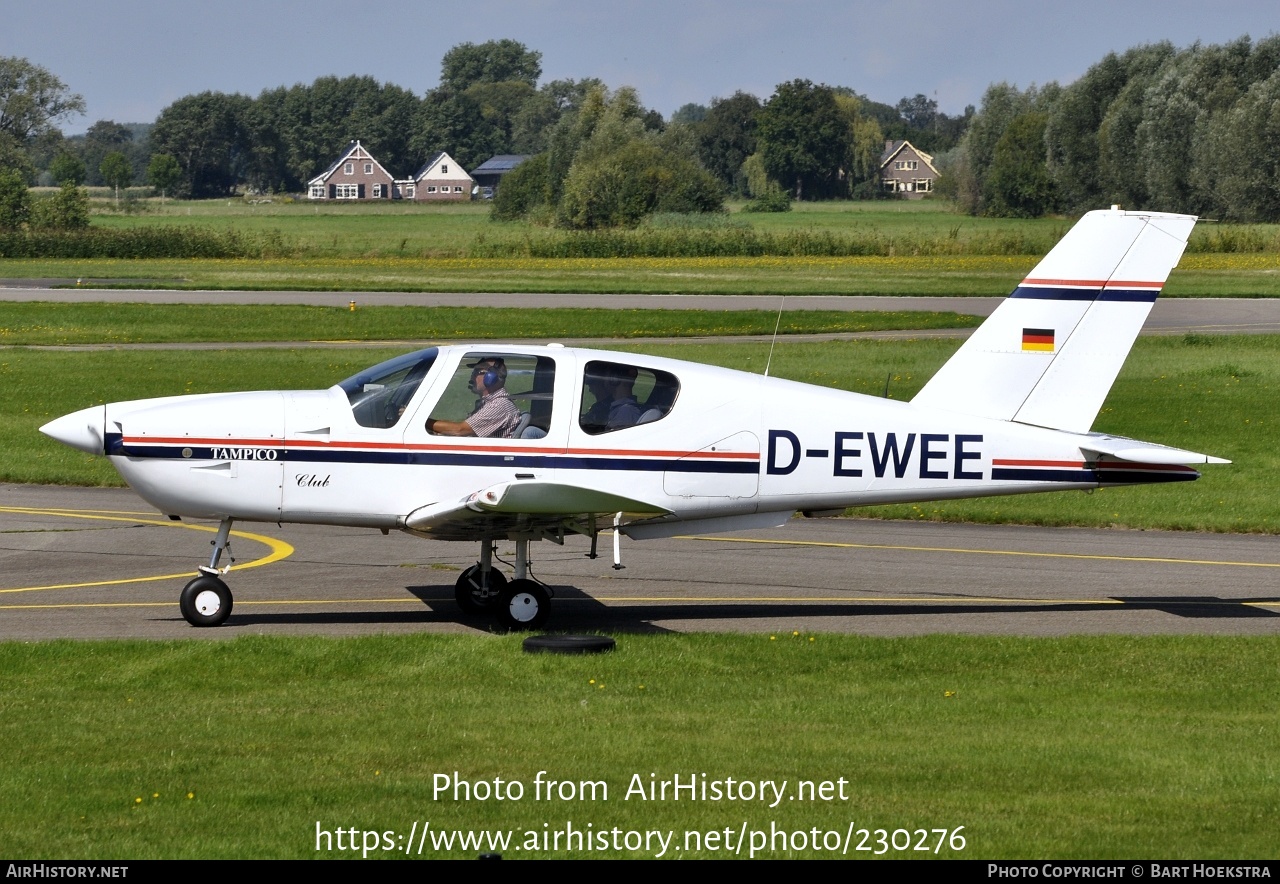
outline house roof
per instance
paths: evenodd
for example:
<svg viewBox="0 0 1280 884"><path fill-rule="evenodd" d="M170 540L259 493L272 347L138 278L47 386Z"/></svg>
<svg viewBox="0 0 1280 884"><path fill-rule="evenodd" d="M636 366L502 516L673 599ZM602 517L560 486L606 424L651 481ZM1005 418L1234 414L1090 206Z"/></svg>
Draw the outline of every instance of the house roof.
<svg viewBox="0 0 1280 884"><path fill-rule="evenodd" d="M933 157L918 149L907 140L894 140L886 143L886 149L880 160L880 168L882 169L908 146L918 156L922 159L934 174L939 174L937 169L932 162Z"/></svg>
<svg viewBox="0 0 1280 884"><path fill-rule="evenodd" d="M530 157L529 155L495 155L473 170L471 174L496 174L501 175L510 171Z"/></svg>
<svg viewBox="0 0 1280 884"><path fill-rule="evenodd" d="M360 160L373 162L389 179L394 177L361 144L359 140L351 141L346 150L323 172L308 181L308 186L325 183L345 162L352 158Z"/></svg>
<svg viewBox="0 0 1280 884"><path fill-rule="evenodd" d="M461 166L449 155L444 151L439 151L432 155L414 174L411 180L416 181L421 179L435 166L443 162L447 162L456 166L458 172L466 177L471 178Z"/></svg>

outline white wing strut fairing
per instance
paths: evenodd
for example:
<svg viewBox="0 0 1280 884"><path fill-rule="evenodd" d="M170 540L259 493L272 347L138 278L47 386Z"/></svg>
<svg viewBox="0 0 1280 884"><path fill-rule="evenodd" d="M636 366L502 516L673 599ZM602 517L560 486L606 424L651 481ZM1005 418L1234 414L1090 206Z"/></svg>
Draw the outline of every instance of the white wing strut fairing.
<svg viewBox="0 0 1280 884"><path fill-rule="evenodd" d="M454 345L412 352L367 369L325 391L245 393L174 397L96 406L51 421L42 432L80 450L105 454L139 495L166 514L219 520L213 556L180 595L182 613L194 626L218 625L230 614L232 599L220 562L232 521L298 522L399 530L432 539L480 542L480 560L458 578L454 596L466 615L493 617L512 629L538 626L547 616L550 593L528 573L528 542L585 534L594 552L599 534L612 532L617 562L620 534L637 540L681 534L770 528L797 512L828 514L857 506L1197 479L1196 465L1227 462L1204 454L1089 431L1162 285L1180 257L1195 220L1192 216L1112 210L1086 214L909 404L713 367L648 356L552 346ZM494 544L503 539L516 543L513 581L492 565Z"/></svg>

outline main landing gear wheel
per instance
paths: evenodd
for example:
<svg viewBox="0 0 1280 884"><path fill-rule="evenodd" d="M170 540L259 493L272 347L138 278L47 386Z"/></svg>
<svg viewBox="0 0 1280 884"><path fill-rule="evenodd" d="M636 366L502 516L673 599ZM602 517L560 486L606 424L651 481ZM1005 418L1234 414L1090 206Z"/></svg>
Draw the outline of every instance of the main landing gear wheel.
<svg viewBox="0 0 1280 884"><path fill-rule="evenodd" d="M232 610L233 600L232 593L227 586L220 578L204 575L194 579L187 584L180 595L180 609L183 616L193 627L212 627L220 625L227 619Z"/></svg>
<svg viewBox="0 0 1280 884"><path fill-rule="evenodd" d="M487 592L481 584L482 573L480 564L475 564L466 569L457 580L455 588L455 600L464 613L470 616L479 616L492 611L507 583L507 578L499 571L493 568L489 571Z"/></svg>
<svg viewBox="0 0 1280 884"><path fill-rule="evenodd" d="M545 622L550 612L550 595L542 585L532 580L524 579L517 579L508 584L500 595L497 610L497 619L500 625L510 630L521 631L537 629Z"/></svg>

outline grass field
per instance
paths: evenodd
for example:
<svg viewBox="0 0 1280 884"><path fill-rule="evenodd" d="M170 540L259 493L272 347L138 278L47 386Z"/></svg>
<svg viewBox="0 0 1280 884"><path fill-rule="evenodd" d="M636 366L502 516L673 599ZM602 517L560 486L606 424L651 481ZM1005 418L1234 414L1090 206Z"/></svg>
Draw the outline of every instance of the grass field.
<svg viewBox="0 0 1280 884"><path fill-rule="evenodd" d="M1098 420L1098 429L1230 458L1234 465L1205 467L1204 478L1194 483L927 504L858 510L860 514L904 518L1188 529L1280 533L1280 517L1274 503L1275 476L1280 469L1280 423L1275 418L1275 392L1280 389L1280 336L1140 338ZM54 417L95 403L175 394L232 390L325 387L398 351L385 349L299 350L49 352L18 349L0 351L0 481L119 485L120 479L104 458L84 455L41 436L36 428ZM881 396L888 376L892 398L908 399L959 345L955 340L808 342L782 340L775 348L773 375ZM769 343L632 345L618 347L760 372L768 355Z"/></svg>
<svg viewBox="0 0 1280 884"><path fill-rule="evenodd" d="M771 335L777 329L781 335L914 329L967 328L976 326L981 318L954 313L896 312L792 311L780 319L776 311L694 311L494 308L481 311L458 307L359 307L354 309L315 306L173 305L25 302L0 302L0 345L31 345L216 342L312 341L483 340Z"/></svg>
<svg viewBox="0 0 1280 884"><path fill-rule="evenodd" d="M231 641L0 644L0 737L7 748L0 771L0 853L23 858L331 857L343 851L316 851L316 828L377 831L371 856L394 856L415 822L435 832L513 830L506 857L652 857L660 849L530 850L525 834L577 828L674 831L667 858L715 858L727 853L685 841L684 831L836 832L835 845L853 828L849 857L875 855L878 828L915 847L919 829L961 831L963 851L931 832L922 851L888 849L891 857L942 857L979 858L1245 859L1274 857L1280 776L1273 744L1280 717L1274 670L1278 639L1185 637L1028 639L945 637L881 639L785 632L774 636L624 635L611 655L574 657L521 654L518 637L243 638ZM627 788L674 776L787 781L782 801L643 800ZM523 800L455 800L436 778L521 781ZM549 779L604 782L591 798L534 800L537 772ZM792 800L800 781L831 783L830 800ZM829 850L787 849L776 842L759 856L823 858ZM428 842L422 856L463 858L480 852ZM859 828L871 830L859 854Z"/></svg>
<svg viewBox="0 0 1280 884"><path fill-rule="evenodd" d="M257 260L32 260L0 259L0 277L15 278L95 279L124 286L188 289L341 290L612 293L1006 295L1072 222L1063 218L1024 220L976 218L954 213L943 201L801 203L790 213L756 215L732 214L728 223L749 225L763 234L805 234L903 243L899 250L876 257L783 257L550 259L471 256L509 244L563 236L525 224L490 222L487 204L434 205L306 203L251 205L240 199L171 203L141 215L103 214L93 217L95 226L120 227L189 224L279 239L293 254L289 258ZM1280 297L1280 226L1226 227L1204 223L1197 228L1182 267L1171 277L1166 296ZM990 245L1000 243L1029 243L1016 254L989 254ZM913 243L942 244L936 255L913 254ZM972 243L979 254L965 254L966 243Z"/></svg>

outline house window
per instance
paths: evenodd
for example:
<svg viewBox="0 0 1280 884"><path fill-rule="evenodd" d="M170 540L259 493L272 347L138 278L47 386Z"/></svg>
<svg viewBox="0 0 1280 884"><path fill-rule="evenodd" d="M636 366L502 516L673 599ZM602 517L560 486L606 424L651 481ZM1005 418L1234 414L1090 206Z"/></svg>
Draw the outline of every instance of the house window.
<svg viewBox="0 0 1280 884"><path fill-rule="evenodd" d="M382 198L383 194L383 185L379 183L373 184L372 193L374 198Z"/></svg>
<svg viewBox="0 0 1280 884"><path fill-rule="evenodd" d="M309 191L309 197L312 199L322 199L326 198L326 186L323 184L315 184L310 186Z"/></svg>
<svg viewBox="0 0 1280 884"><path fill-rule="evenodd" d="M453 191L455 193L463 193L464 191L463 187L461 186L454 186Z"/></svg>
<svg viewBox="0 0 1280 884"><path fill-rule="evenodd" d="M363 169L366 175L372 174L373 170L373 163L365 163Z"/></svg>
<svg viewBox="0 0 1280 884"><path fill-rule="evenodd" d="M411 199L415 198L416 194L416 185L409 184L404 189L404 193L406 198Z"/></svg>
<svg viewBox="0 0 1280 884"><path fill-rule="evenodd" d="M916 179L915 184L915 190L918 192L927 192L932 191L932 179Z"/></svg>
<svg viewBox="0 0 1280 884"><path fill-rule="evenodd" d="M428 194L437 192L436 186L427 186L426 191Z"/></svg>
<svg viewBox="0 0 1280 884"><path fill-rule="evenodd" d="M442 174L448 174L449 170L447 164L443 164L440 170Z"/></svg>
<svg viewBox="0 0 1280 884"><path fill-rule="evenodd" d="M350 175L354 173L354 163L346 163L344 166L344 174Z"/></svg>
<svg viewBox="0 0 1280 884"><path fill-rule="evenodd" d="M335 197L338 199L358 199L359 195L359 185L353 184L337 184L335 190L336 190Z"/></svg>

